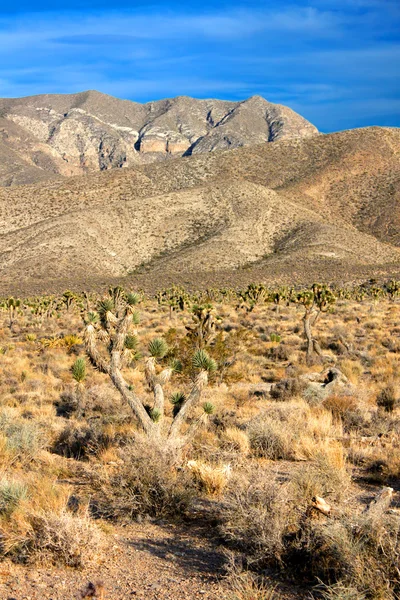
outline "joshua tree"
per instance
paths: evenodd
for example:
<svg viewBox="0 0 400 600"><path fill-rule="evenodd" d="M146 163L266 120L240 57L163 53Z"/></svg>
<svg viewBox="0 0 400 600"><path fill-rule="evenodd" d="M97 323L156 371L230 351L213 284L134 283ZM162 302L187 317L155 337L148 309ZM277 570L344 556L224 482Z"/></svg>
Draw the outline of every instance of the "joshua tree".
<svg viewBox="0 0 400 600"><path fill-rule="evenodd" d="M17 298L10 297L5 300L5 304L4 305L7 311L8 311L9 319L9 326L11 329L16 321L16 316L21 306L21 300Z"/></svg>
<svg viewBox="0 0 400 600"><path fill-rule="evenodd" d="M193 423L184 431L185 425L189 423L190 413L200 402L202 392L208 382L208 374L216 370L216 363L204 350L198 350L193 356L192 365L196 375L187 397L181 394L180 400L174 403L172 423L167 419L165 413L165 386L175 372L180 372L180 363L175 359L165 362L168 357L168 347L164 339L158 338L152 341L148 347L149 356L145 359L145 378L153 398L150 407L145 398L139 397L133 386L128 383L123 373L124 369L139 360L140 356L137 350L138 340L132 331L134 325L140 321L136 306L140 300L137 294L116 292L111 289L110 296L99 303L97 313L89 313L86 317L85 344L87 353L93 365L102 372L108 374L112 382L132 411L145 435L155 441L163 439L176 445L182 445L190 440L198 426Z"/></svg>
<svg viewBox="0 0 400 600"><path fill-rule="evenodd" d="M75 294L69 290L66 290L62 296L61 301L65 304L67 312L68 312L72 304L76 299L76 294Z"/></svg>
<svg viewBox="0 0 400 600"><path fill-rule="evenodd" d="M400 281L399 281L392 279L385 284L385 289L390 298L391 301L394 301L396 297L400 295Z"/></svg>
<svg viewBox="0 0 400 600"><path fill-rule="evenodd" d="M244 307L246 310L246 312L252 312L257 304L260 304L266 301L268 297L268 291L266 287L262 284L256 284L252 283L244 290L238 292L241 302L238 307Z"/></svg>
<svg viewBox="0 0 400 600"><path fill-rule="evenodd" d="M84 382L86 378L86 363L84 358L80 357L75 360L71 368L72 376L76 383L77 412L78 417L81 416L83 406L84 386Z"/></svg>
<svg viewBox="0 0 400 600"><path fill-rule="evenodd" d="M318 343L314 338L312 333L312 329L321 313L327 312L336 300L335 294L325 285L314 284L311 289L300 292L297 296L295 301L304 306L305 310L303 318L304 332L307 342L306 361L308 365L316 363L316 354L320 360L323 356L321 349Z"/></svg>
<svg viewBox="0 0 400 600"><path fill-rule="evenodd" d="M209 304L205 304L203 305L194 305L191 310L192 314L192 325L187 325L185 326L188 332L187 336L191 339L192 345L198 349L204 349L211 341L215 335L216 324L220 319L215 316L215 311L213 305Z"/></svg>
<svg viewBox="0 0 400 600"><path fill-rule="evenodd" d="M172 286L172 287L162 291L159 291L156 296L159 304L169 306L169 315L171 320L173 311L179 310L183 311L190 300L189 295L185 292L184 288L177 286Z"/></svg>

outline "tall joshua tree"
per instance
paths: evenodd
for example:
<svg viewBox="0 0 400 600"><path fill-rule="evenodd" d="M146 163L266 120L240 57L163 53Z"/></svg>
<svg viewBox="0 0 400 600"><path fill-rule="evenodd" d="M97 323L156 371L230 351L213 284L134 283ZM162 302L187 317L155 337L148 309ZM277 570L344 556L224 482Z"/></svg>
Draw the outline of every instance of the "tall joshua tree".
<svg viewBox="0 0 400 600"><path fill-rule="evenodd" d="M307 341L306 360L307 364L310 365L323 359L323 355L319 344L313 335L313 328L320 314L328 311L336 300L336 298L332 291L325 285L317 284L313 284L311 290L306 290L299 293L295 300L298 304L302 304L305 309L303 319L304 333Z"/></svg>
<svg viewBox="0 0 400 600"><path fill-rule="evenodd" d="M110 296L100 302L96 313L91 312L86 315L85 342L86 351L93 365L102 372L108 374L112 382L134 414L140 427L148 438L185 445L197 430L192 424L187 428L192 410L200 403L202 392L208 382L208 374L216 370L216 362L203 350L198 350L193 356L192 365L196 375L189 393L187 397L180 393L180 402L174 402L174 408L172 422L166 418L165 403L165 385L180 368L180 363L175 358L163 367L161 363L168 353L168 347L164 339L157 338L150 343L148 348L149 356L145 358L145 376L148 387L153 397L152 405L149 406L146 398L139 397L132 385L127 382L124 375L125 368L140 358L137 348L138 340L132 329L139 323L139 316L136 307L139 301L139 295L130 293L126 294L120 288L110 291ZM208 406L204 413L210 412ZM203 421L197 420L198 425Z"/></svg>

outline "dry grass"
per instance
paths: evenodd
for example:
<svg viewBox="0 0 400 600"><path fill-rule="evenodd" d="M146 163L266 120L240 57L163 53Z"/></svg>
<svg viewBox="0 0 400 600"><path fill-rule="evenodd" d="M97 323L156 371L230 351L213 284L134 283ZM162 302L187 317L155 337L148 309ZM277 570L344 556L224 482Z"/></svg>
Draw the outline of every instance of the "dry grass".
<svg viewBox="0 0 400 600"><path fill-rule="evenodd" d="M22 562L48 561L81 567L91 554L102 553L106 527L96 528L96 519L128 520L146 518L188 518L200 499L207 503L227 545L247 556L246 571L232 579L232 599L279 598L279 592L261 576L264 568L282 569L283 576L299 583L325 598L395 599L399 592L397 571L389 556L398 556L398 512L384 512L371 520L363 510L362 498L371 499L383 483L393 486L400 476L399 413L400 356L396 348L387 349L388 332L400 332L400 304L383 301L374 306L372 319L369 303L342 303L318 322L317 333L321 346L337 356L336 366L345 371L353 385L326 391L321 383L303 384L318 369L305 366L300 312L293 307L283 307L279 315L263 304L249 316L227 303L219 306L228 348L239 340L232 332L247 330L230 354L222 376L216 376L203 398L215 406L215 412L182 457L143 440L130 411L106 377L88 366L84 413L78 420L70 368L78 354L71 355L67 346L45 347L39 339L82 334L78 310L39 323L29 314L18 316L18 333L5 326L0 330L0 365L3 375L0 384L0 524L3 555ZM167 309L147 300L141 308L142 320L138 328L144 349L155 333L175 339L177 354L186 347L179 345L191 316L181 312L173 315L173 335ZM138 368L126 370L127 379L141 396L150 398L139 361ZM270 330L280 335L291 364L271 352ZM190 381L190 373L186 370L165 388L167 398ZM320 496L333 507L329 519L313 509L313 497ZM291 379L293 385L282 384L284 397L271 397L268 386ZM223 357L222 348L210 346L210 352ZM387 399L396 398L389 411L385 409ZM344 340L350 350L332 344ZM376 401L385 389L385 404ZM170 422L172 409L168 409L165 426ZM75 489L66 480L79 482Z"/></svg>

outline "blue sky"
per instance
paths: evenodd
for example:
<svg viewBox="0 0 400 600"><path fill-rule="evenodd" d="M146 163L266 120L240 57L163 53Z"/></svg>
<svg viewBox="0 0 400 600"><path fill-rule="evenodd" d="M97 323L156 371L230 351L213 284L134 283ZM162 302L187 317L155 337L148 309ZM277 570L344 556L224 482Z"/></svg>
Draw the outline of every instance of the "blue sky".
<svg viewBox="0 0 400 600"><path fill-rule="evenodd" d="M71 93L90 89L141 102L179 95L240 100L258 93L273 102L286 104L303 115L325 132L370 125L400 126L400 0L394 0L273 0L188 1L166 0L127 2L68 0L59 6L53 1L0 0L0 97L12 97L46 93Z"/></svg>

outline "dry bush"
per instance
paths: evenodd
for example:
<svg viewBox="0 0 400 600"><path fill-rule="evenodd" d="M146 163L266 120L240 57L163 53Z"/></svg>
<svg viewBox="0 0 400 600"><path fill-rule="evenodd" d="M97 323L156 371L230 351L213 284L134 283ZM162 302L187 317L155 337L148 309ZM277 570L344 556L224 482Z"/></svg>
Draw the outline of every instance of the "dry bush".
<svg viewBox="0 0 400 600"><path fill-rule="evenodd" d="M251 449L256 457L263 457L275 460L282 459L293 460L295 457L295 450L292 444L292 435L281 422L265 415L262 419L257 417L249 425L248 432Z"/></svg>
<svg viewBox="0 0 400 600"><path fill-rule="evenodd" d="M325 439L335 437L341 434L341 426L333 423L332 415L328 411L311 407L304 401L293 401L274 404L266 411L253 418L248 425L248 432L251 448L255 456L269 458L273 460L281 459L292 460L304 458L312 458L325 444Z"/></svg>
<svg viewBox="0 0 400 600"><path fill-rule="evenodd" d="M387 412L392 413L398 400L397 393L394 384L389 384L380 390L377 396L376 401L377 406L384 409Z"/></svg>
<svg viewBox="0 0 400 600"><path fill-rule="evenodd" d="M101 546L101 540L99 532L85 511L72 515L68 510L70 491L69 487L56 485L54 481L41 475L27 475L19 480L3 479L0 485L0 514L1 554L17 562L29 563L38 561L80 567L88 560L93 557Z"/></svg>
<svg viewBox="0 0 400 600"><path fill-rule="evenodd" d="M249 454L250 448L250 444L248 436L246 432L241 430L237 427L228 427L222 432L220 440L221 447L225 450L231 452L236 452L245 455Z"/></svg>
<svg viewBox="0 0 400 600"><path fill-rule="evenodd" d="M207 494L216 496L221 494L227 485L230 474L230 468L228 465L216 466L211 465L199 460L191 460L187 462L187 467L191 473L194 481L200 490L205 492Z"/></svg>
<svg viewBox="0 0 400 600"><path fill-rule="evenodd" d="M300 397L304 392L307 386L305 382L300 379L296 378L287 378L280 381L271 388L270 395L274 400L282 401L286 401L290 400L295 397Z"/></svg>
<svg viewBox="0 0 400 600"><path fill-rule="evenodd" d="M345 360L340 361L339 368L343 374L347 377L350 382L355 385L357 384L361 376L363 375L364 369L360 361L348 359L343 359Z"/></svg>
<svg viewBox="0 0 400 600"><path fill-rule="evenodd" d="M400 591L400 580L398 570L398 563L400 555L400 525L398 517L382 513L371 520L367 512L358 517L343 515L339 519L310 522L302 533L291 556L291 560L296 561L297 574L311 581L321 581L326 584L339 584L331 588L328 598L345 597L333 595L335 591L347 594L349 590L358 592L357 598L397 599Z"/></svg>
<svg viewBox="0 0 400 600"><path fill-rule="evenodd" d="M229 591L227 595L225 596L227 600L279 600L280 597L276 591L275 586L268 585L262 578L248 571L237 571L230 572L228 579Z"/></svg>
<svg viewBox="0 0 400 600"><path fill-rule="evenodd" d="M89 560L93 560L103 547L101 533L88 516L77 516L65 511L60 514L44 513L31 514L28 518L31 528L26 540L18 548L18 553L14 552L14 557L29 562L33 560L49 561L53 564L61 564L72 567L79 568L83 567Z"/></svg>
<svg viewBox="0 0 400 600"><path fill-rule="evenodd" d="M340 501L347 492L350 486L351 481L349 472L347 468L343 447L338 443L326 447L318 452L313 462L306 465L293 476L292 481L292 493L299 505L303 503L307 506L315 495L336 502Z"/></svg>
<svg viewBox="0 0 400 600"><path fill-rule="evenodd" d="M358 405L357 400L353 395L335 393L330 395L323 401L322 406L332 413L334 420L342 422L345 431L350 431L355 429L359 429L366 423L367 417L366 413Z"/></svg>
<svg viewBox="0 0 400 600"><path fill-rule="evenodd" d="M52 450L55 453L68 458L74 458L78 460L82 460L86 459L91 455L96 455L111 445L112 441L109 435L103 429L101 423L94 422L92 425L86 425L76 422L72 422L67 424L59 434L53 445Z"/></svg>
<svg viewBox="0 0 400 600"><path fill-rule="evenodd" d="M0 455L3 465L12 464L16 462L25 463L30 462L48 443L48 439L43 427L36 422L22 418L16 410L8 409L3 409L0 413Z"/></svg>
<svg viewBox="0 0 400 600"><path fill-rule="evenodd" d="M196 490L193 479L188 471L176 467L176 453L172 450L162 449L144 439L138 437L134 442L120 450L121 466L112 476L100 482L96 477L97 492L92 503L92 509L95 515L111 519L132 519L142 515L153 517L176 517L185 514L195 496Z"/></svg>
<svg viewBox="0 0 400 600"><path fill-rule="evenodd" d="M20 502L26 498L28 493L28 488L25 483L19 480L2 478L0 482L0 517L9 519L14 511L16 510Z"/></svg>
<svg viewBox="0 0 400 600"><path fill-rule="evenodd" d="M316 467L312 481L320 486L301 485L299 479L284 484L260 467L241 476L233 477L227 491L221 513L220 531L225 540L246 553L248 563L255 569L263 570L269 566L284 565L286 576L291 577L296 581L314 585L321 581L326 586L338 583L337 590L357 590L359 597L397 599L400 591L398 564L400 556L400 521L398 515L387 513L385 508L354 515L353 510L336 510L330 519L312 509L311 496L316 490L326 492L339 502L340 494L337 487L342 481L330 482L335 470L335 462L342 460L336 456L328 470L323 460ZM327 597L334 598L332 586Z"/></svg>
<svg viewBox="0 0 400 600"><path fill-rule="evenodd" d="M281 563L284 550L284 539L289 532L298 528L300 515L293 510L288 486L282 485L277 478L266 472L260 465L242 474L233 474L225 494L220 516L221 520L220 529L221 534L228 543L253 556L255 560L259 560L265 564L266 562Z"/></svg>

